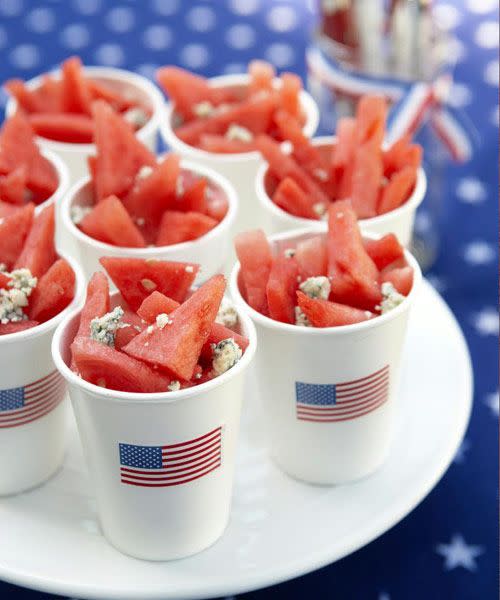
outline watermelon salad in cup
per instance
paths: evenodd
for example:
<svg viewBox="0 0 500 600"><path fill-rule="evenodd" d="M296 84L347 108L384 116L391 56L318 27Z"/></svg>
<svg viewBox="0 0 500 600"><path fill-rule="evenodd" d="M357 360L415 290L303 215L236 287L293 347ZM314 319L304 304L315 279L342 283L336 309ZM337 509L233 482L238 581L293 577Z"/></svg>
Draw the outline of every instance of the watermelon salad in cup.
<svg viewBox="0 0 500 600"><path fill-rule="evenodd" d="M308 139L301 130L301 124L283 111L278 111L273 118L282 137L290 140L292 149L290 154L268 136L260 135L255 140L255 144L268 164L258 174L257 192L268 209L271 200L281 213L307 220L321 220L327 218L329 206L339 200L350 198L357 217L364 220L379 217L397 209L407 202L412 195L419 177L423 177L420 167L422 160L422 147L411 142L410 136L405 136L387 148L384 143L387 109L385 100L380 96L366 95L359 100L355 117L340 118L337 127L336 138L328 137Z"/></svg>
<svg viewBox="0 0 500 600"><path fill-rule="evenodd" d="M71 368L88 382L105 388L128 392L147 393L174 391L201 384L226 372L240 360L248 345L248 339L239 333L238 313L224 297L226 282L223 275L215 275L199 288L191 289L199 268L198 264L130 258L102 257L101 263L120 293L110 297L108 281L104 273L96 271L88 285L86 302L80 314L79 326L71 346Z"/></svg>
<svg viewBox="0 0 500 600"><path fill-rule="evenodd" d="M266 134L279 142L289 138L286 133L278 127L275 116L280 111L299 125L301 131L306 123L306 115L302 105L303 98L302 81L298 75L291 73L284 73L277 77L273 66L263 61L255 60L250 63L244 85L219 85L216 79L210 80L175 66L167 66L159 69L157 73L158 82L172 102L173 113L169 115L175 136L185 144L210 153L234 154L251 152L257 150L256 136Z"/></svg>
<svg viewBox="0 0 500 600"><path fill-rule="evenodd" d="M88 76L79 57L74 56L63 62L58 74L45 74L33 82L26 83L19 79L11 79L5 83L5 88L16 101L18 107L24 111L37 135L50 140L74 144L91 144L93 139L94 127L91 111L93 101L100 100L105 101L116 111L136 130L142 128L151 117L152 109L135 94L122 88L117 82L97 76Z"/></svg>
<svg viewBox="0 0 500 600"><path fill-rule="evenodd" d="M53 204L45 207L36 217L34 203L29 203L10 215L0 218L0 336L19 332L32 328L53 318L65 309L75 297L76 274L67 259L58 256L54 244L55 221Z"/></svg>
<svg viewBox="0 0 500 600"><path fill-rule="evenodd" d="M169 154L158 161L154 154L136 138L128 123L105 102L96 100L91 107L94 121L94 136L97 155L88 159L93 197L91 204L73 204L71 208L71 220L82 232L95 240L116 246L128 248L139 248L168 246L198 239L216 227L224 218L228 210L228 200L220 188L192 172L181 168L180 157L174 154Z"/></svg>
<svg viewBox="0 0 500 600"><path fill-rule="evenodd" d="M314 234L303 241L294 242L287 240L274 245L274 252L262 230L251 231L239 234L235 239L236 250L240 264L239 285L240 292L247 304L256 311L270 318L283 323L309 327L334 327L354 324L373 319L392 310L404 301L413 287L413 269L405 259L404 249L392 233L377 239L362 236L358 223L355 210L350 200L340 200L331 204L328 210L328 232Z"/></svg>

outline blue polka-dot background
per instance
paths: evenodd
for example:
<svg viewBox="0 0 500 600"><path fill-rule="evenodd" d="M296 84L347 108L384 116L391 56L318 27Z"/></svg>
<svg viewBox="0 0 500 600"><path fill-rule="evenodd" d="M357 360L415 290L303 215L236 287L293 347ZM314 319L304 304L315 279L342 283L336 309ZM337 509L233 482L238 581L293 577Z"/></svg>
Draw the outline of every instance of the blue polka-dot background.
<svg viewBox="0 0 500 600"><path fill-rule="evenodd" d="M497 437L499 406L498 383L497 241L498 89L499 72L498 51L498 0L450 0L437 2L436 12L440 22L457 36L449 50L450 61L456 62L456 76L451 98L454 106L462 109L476 127L480 144L472 160L464 165L449 164L442 173L444 217L440 227L440 256L428 277L454 310L462 326L470 346L475 372L475 398L470 428L452 466L437 487L414 512L386 534L353 555L311 574L266 590L239 595L238 600L298 600L304 598L355 600L487 599L496 597L498 568L497 513L498 456ZM0 0L0 81L12 77L30 78L53 67L70 54L79 54L85 63L127 68L151 78L158 66L172 62L209 76L242 71L249 60L261 56L280 68L305 74L304 52L316 17L316 0L118 0ZM0 583L0 597L15 600L49 599L53 596ZM429 224L429 214L422 213L417 226L424 231ZM1 91L0 107L4 106L7 96Z"/></svg>

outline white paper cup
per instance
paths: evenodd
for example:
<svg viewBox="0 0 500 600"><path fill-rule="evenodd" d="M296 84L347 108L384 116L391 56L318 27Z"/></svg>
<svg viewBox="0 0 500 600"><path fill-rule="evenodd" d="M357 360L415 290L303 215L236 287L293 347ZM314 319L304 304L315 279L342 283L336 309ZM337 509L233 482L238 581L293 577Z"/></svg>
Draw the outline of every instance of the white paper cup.
<svg viewBox="0 0 500 600"><path fill-rule="evenodd" d="M76 206L88 206L94 203L91 181L89 177L82 179L71 188L62 203L61 214L63 230L81 265L88 280L95 271L102 269L98 259L105 256L153 259L199 263L201 267L196 283L204 282L216 273L224 271L230 246L232 242L232 228L238 212L238 201L232 185L223 177L213 170L185 160L181 160L181 168L207 179L211 185L223 190L228 202L228 210L222 221L206 234L195 240L167 246L140 248L119 247L93 239L78 228L71 219L71 207Z"/></svg>
<svg viewBox="0 0 500 600"><path fill-rule="evenodd" d="M249 338L249 345L240 361L226 373L208 382L181 391L153 394L120 392L95 386L83 380L69 369L69 347L78 327L79 315L78 311L67 316L55 333L52 346L53 359L59 371L67 381L82 443L97 499L98 514L104 534L110 543L123 553L146 560L168 560L189 556L210 546L222 535L229 518L236 446L246 370L253 358L256 346L255 328L248 317L240 313L241 333ZM171 469L171 474L154 474L163 461L164 468ZM112 301L119 303L120 296L115 294ZM142 452L142 458L134 460Z"/></svg>
<svg viewBox="0 0 500 600"><path fill-rule="evenodd" d="M260 387L270 454L279 467L295 478L317 484L337 484L352 481L371 474L383 463L389 451L397 401L400 363L408 316L421 281L421 272L415 259L406 251L406 259L414 270L413 289L403 303L391 311L372 320L348 326L325 328L300 327L275 321L255 311L244 300L238 288L239 263L234 267L230 284L231 294L238 308L245 311L255 323L259 342L255 371ZM270 237L274 246L285 240L302 240L319 233L304 229Z"/></svg>
<svg viewBox="0 0 500 600"><path fill-rule="evenodd" d="M160 127L160 133L165 143L174 151L189 159L212 168L227 178L234 186L238 196L240 209L233 233L255 228L261 225L261 211L260 206L255 197L254 184L258 168L263 163L259 151L233 154L213 153L193 147L185 143L177 137L172 126L172 117L176 107L171 103L165 105L163 118ZM319 120L319 112L315 102L308 92L302 90L300 94L301 105L306 117L306 121L303 129L305 134L310 138L316 131ZM210 80L213 87L247 86L249 82L249 74L237 74L217 77Z"/></svg>
<svg viewBox="0 0 500 600"><path fill-rule="evenodd" d="M371 218L358 220L363 232L384 236L388 233L394 233L398 238L401 244L408 247L411 242L416 211L425 197L427 182L424 170L420 167L417 172L417 179L414 191L405 203L399 207L387 213ZM269 176L267 163L263 163L258 170L255 181L255 188L257 197L262 208L264 228L270 234L288 231L306 227L320 230L324 230L324 221L297 217L287 212L273 202L266 189L266 183ZM336 138L332 136L315 137L312 141L314 146L329 146L335 143Z"/></svg>
<svg viewBox="0 0 500 600"><path fill-rule="evenodd" d="M147 123L136 132L137 138L152 151L156 151L158 131L163 112L164 99L159 89L146 78L133 72L115 68L94 66L84 66L83 71L85 76L110 85L116 90L125 93L132 99L136 99L150 108L151 116ZM87 157L95 154L95 144L81 144L61 142L37 136L37 141L42 148L50 150L59 156L68 167L71 184L88 174ZM6 116L12 115L17 110L17 101L12 97L8 102L6 108ZM36 89L42 81L42 77L38 76L26 82L27 89ZM50 73L59 80L61 74L60 69Z"/></svg>
<svg viewBox="0 0 500 600"><path fill-rule="evenodd" d="M60 253L70 264L76 275L75 297L69 306L52 319L36 327L16 333L0 336L0 495L15 494L39 485L49 478L62 464L66 445L66 426L67 414L66 385L63 378L58 374L51 356L50 347L53 334L58 324L82 302L84 290L84 277L74 259Z"/></svg>

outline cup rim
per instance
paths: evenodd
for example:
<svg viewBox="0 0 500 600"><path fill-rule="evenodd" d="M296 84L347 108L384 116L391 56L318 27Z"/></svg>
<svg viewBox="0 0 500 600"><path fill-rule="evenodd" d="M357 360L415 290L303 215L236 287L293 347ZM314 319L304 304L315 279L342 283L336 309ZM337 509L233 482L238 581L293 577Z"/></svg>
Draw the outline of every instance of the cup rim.
<svg viewBox="0 0 500 600"><path fill-rule="evenodd" d="M83 65L83 70L86 75L94 76L103 80L121 81L142 90L149 98L152 106L152 114L146 124L134 133L142 140L157 132L163 113L164 98L159 89L145 77L132 71L111 67L88 65ZM73 143L54 140L37 135L36 139L39 144L57 152L77 152L90 153L95 150L95 143ZM60 77L61 70L59 66L55 70L48 71L25 82L27 89L34 89L40 84L43 75L50 74ZM10 117L17 109L17 100L10 96L5 109L6 117Z"/></svg>
<svg viewBox="0 0 500 600"><path fill-rule="evenodd" d="M271 213L283 222L286 221L288 226L295 228L308 227L320 227L321 220L310 219L302 217L298 217L289 213L274 203L268 194L265 187L265 180L269 167L268 163L264 161L258 168L255 181L255 191L261 205L266 211ZM427 178L423 167L417 168L417 177L414 190L408 199L400 206L386 213L373 217L358 220L361 226L376 226L381 225L404 213L416 210L424 199L427 187ZM333 144L336 140L336 136L316 136L310 140L314 146L320 146L329 144Z"/></svg>
<svg viewBox="0 0 500 600"><path fill-rule="evenodd" d="M248 338L249 343L242 357L234 366L224 373L204 383L176 391L170 391L151 393L140 393L126 392L103 388L88 382L71 370L66 364L61 355L60 347L63 335L72 320L82 312L83 304L65 315L58 325L52 339L51 346L52 358L56 367L68 383L82 389L87 393L116 402L150 404L171 404L193 396L197 396L221 386L239 374L247 368L255 355L257 344L257 336L255 326L250 317L237 307L236 309L243 333ZM111 298L120 295L118 291L111 294Z"/></svg>
<svg viewBox="0 0 500 600"><path fill-rule="evenodd" d="M43 147L39 147L41 155L49 161L55 169L58 179L58 186L53 194L41 203L35 206L35 213L39 213L46 207L53 203L57 204L60 199L64 197L68 189L70 181L69 171L66 164L58 155L58 154L47 148Z"/></svg>
<svg viewBox="0 0 500 600"><path fill-rule="evenodd" d="M29 329L0 336L0 346L18 342L24 340L34 338L47 333L50 329L54 329L71 311L77 310L83 299L85 284L85 278L82 270L78 262L69 254L59 249L56 249L59 258L63 258L69 263L75 274L75 292L72 301L59 313L47 321Z"/></svg>
<svg viewBox="0 0 500 600"><path fill-rule="evenodd" d="M184 155L194 159L207 160L217 160L223 163L237 163L260 158L260 152L256 150L234 154L210 152L188 145L177 137L171 125L171 120L174 110L174 103L166 102L163 109L163 114L160 126L160 133L164 141L175 150ZM302 107L306 114L306 122L303 128L304 134L310 138L316 132L319 122L319 109L311 94L303 88L299 95ZM250 76L246 73L217 76L209 79L210 84L216 87L247 85ZM276 77L275 82L280 81Z"/></svg>
<svg viewBox="0 0 500 600"><path fill-rule="evenodd" d="M234 188L225 177L209 167L181 158L181 167L195 174L204 177L222 189L228 201L228 211L221 221L212 229L197 239L166 246L157 246L142 248L136 248L117 246L96 240L79 229L72 220L70 212L76 195L92 182L89 175L74 183L62 200L61 209L61 217L63 225L72 237L76 238L82 243L93 247L103 252L113 252L115 257L119 251L125 256L133 258L155 258L160 252L164 257L167 252L180 252L190 249L198 243L208 241L219 236L232 227L236 219L238 207L238 200ZM157 157L161 159L164 155Z"/></svg>
<svg viewBox="0 0 500 600"><path fill-rule="evenodd" d="M238 284L238 278L240 270L240 261L236 262L232 270L229 281L230 294L236 306L246 311L255 322L268 329L273 329L282 333L305 336L340 336L366 332L381 326L395 319L408 310L413 302L421 285L422 275L421 270L414 256L405 248L404 253L406 261L413 269L413 284L409 294L400 305L384 314L378 315L374 318L358 323L347 325L320 328L312 327L303 327L277 321L260 313L247 304L240 292ZM307 236L313 236L327 233L326 226L322 231L309 228L296 229L268 236L269 243ZM376 240L383 236L362 231L363 238Z"/></svg>

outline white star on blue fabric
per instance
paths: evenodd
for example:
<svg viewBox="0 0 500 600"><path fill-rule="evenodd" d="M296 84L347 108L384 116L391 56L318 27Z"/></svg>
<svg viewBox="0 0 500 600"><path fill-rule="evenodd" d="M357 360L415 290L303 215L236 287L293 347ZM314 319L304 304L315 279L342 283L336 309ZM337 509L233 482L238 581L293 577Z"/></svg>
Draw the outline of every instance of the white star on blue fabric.
<svg viewBox="0 0 500 600"><path fill-rule="evenodd" d="M457 195L462 202L470 204L479 204L485 201L486 197L486 190L484 184L478 179L474 177L465 177L460 180L457 186L456 191Z"/></svg>
<svg viewBox="0 0 500 600"><path fill-rule="evenodd" d="M484 400L484 404L489 407L493 416L495 416L498 418L500 410L500 402L499 391L487 394Z"/></svg>
<svg viewBox="0 0 500 600"><path fill-rule="evenodd" d="M494 246L483 241L474 241L464 246L463 255L465 261L472 265L483 265L492 262L496 256Z"/></svg>
<svg viewBox="0 0 500 600"><path fill-rule="evenodd" d="M381 592L378 597L378 600L391 600L390 596L389 594L385 592Z"/></svg>
<svg viewBox="0 0 500 600"><path fill-rule="evenodd" d="M487 307L473 315L471 321L478 334L485 336L488 335L494 335L498 336L499 332L499 319L497 310L492 307Z"/></svg>
<svg viewBox="0 0 500 600"><path fill-rule="evenodd" d="M443 568L446 572L460 567L472 572L477 570L476 558L485 552L481 546L473 545L467 545L463 537L459 533L452 536L450 544L438 544L435 549L436 553L445 558Z"/></svg>
<svg viewBox="0 0 500 600"><path fill-rule="evenodd" d="M464 439L461 444L457 450L455 455L452 461L456 464L462 464L464 461L466 452L470 449L471 445L469 441L466 439Z"/></svg>

